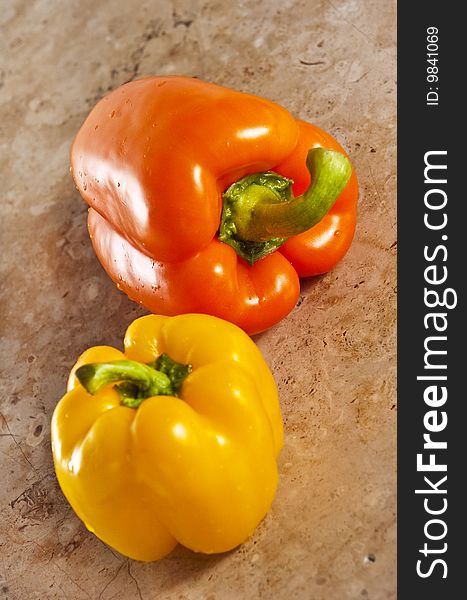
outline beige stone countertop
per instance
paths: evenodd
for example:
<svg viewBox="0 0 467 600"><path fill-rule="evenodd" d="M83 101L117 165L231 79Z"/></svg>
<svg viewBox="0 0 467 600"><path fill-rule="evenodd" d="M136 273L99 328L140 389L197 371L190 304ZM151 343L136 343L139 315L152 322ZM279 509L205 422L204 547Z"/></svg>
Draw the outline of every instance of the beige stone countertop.
<svg viewBox="0 0 467 600"><path fill-rule="evenodd" d="M0 11L1 319L0 511L0 598L11 600L225 600L236 599L377 600L395 598L395 292L396 215L395 210L395 36L395 3L382 0L276 0L231 2L227 0L170 1L156 0L5 0ZM285 445L279 459L280 483L272 509L249 540L226 555L208 556L196 554L179 546L163 561L148 564L127 560L89 533L68 505L55 480L50 448L50 421L54 407L64 392L69 369L79 354L90 345L108 344L120 347L127 324L146 312L116 289L95 258L86 229L86 207L69 177L69 145L92 105L108 91L129 80L150 74L185 74L266 97L334 134L349 152L360 180L359 220L355 240L347 255L330 274L303 281L300 299L292 313L278 325L255 338L277 380L285 427Z"/></svg>

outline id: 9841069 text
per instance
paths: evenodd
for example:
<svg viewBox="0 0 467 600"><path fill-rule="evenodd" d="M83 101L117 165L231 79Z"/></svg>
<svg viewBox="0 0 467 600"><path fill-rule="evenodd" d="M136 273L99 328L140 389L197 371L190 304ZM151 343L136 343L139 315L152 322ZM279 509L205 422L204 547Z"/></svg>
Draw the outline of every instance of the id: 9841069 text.
<svg viewBox="0 0 467 600"><path fill-rule="evenodd" d="M427 106L438 106L439 100L438 83L439 77L438 56L438 27L431 26L426 29L426 39L427 43L426 50L426 58L427 62L426 73L426 80L429 85L428 91L426 97L426 102Z"/></svg>

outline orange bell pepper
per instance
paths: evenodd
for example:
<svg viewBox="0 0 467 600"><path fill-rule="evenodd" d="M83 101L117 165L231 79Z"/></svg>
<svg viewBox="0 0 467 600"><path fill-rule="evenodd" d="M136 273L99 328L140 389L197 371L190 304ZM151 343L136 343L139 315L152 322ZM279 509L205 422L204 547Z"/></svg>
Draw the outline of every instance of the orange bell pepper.
<svg viewBox="0 0 467 600"><path fill-rule="evenodd" d="M72 175L81 194L90 206L88 224L94 250L108 274L127 295L153 312L171 315L189 312L207 313L230 320L251 334L268 328L291 312L299 296L299 277L325 273L343 257L351 242L355 227L358 190L356 177L342 148L330 135L310 124L295 119L286 109L261 98L185 77L149 77L123 85L102 99L93 109L77 135L71 150Z"/></svg>

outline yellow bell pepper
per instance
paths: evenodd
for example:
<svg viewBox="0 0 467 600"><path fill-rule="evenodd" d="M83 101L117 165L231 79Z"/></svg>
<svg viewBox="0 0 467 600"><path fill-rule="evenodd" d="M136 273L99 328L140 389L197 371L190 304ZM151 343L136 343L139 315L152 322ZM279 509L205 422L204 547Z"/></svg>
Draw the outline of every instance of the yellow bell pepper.
<svg viewBox="0 0 467 600"><path fill-rule="evenodd" d="M250 338L236 326L214 317L196 313L171 317L150 315L135 320L126 332L124 353L107 346L91 347L79 358L70 375L67 392L56 407L52 421L52 449L57 477L64 494L86 527L106 543L125 555L138 560L151 561L167 555L178 542L197 552L212 553L230 550L248 538L270 508L278 482L276 458L283 444L282 422L275 383L262 355Z"/></svg>

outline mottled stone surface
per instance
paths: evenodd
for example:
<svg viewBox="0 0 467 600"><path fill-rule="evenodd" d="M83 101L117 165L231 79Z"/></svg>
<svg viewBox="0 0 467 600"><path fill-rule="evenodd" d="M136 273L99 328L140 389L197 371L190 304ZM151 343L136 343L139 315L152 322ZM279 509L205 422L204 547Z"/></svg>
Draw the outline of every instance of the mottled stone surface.
<svg viewBox="0 0 467 600"><path fill-rule="evenodd" d="M382 0L279 0L232 2L225 0L186 2L103 0L7 0L2 3L0 49L1 227L1 386L0 597L12 600L51 599L198 600L261 598L331 600L379 600L395 597L395 5ZM133 78L152 73L192 75L270 98L333 133L349 151L361 181L359 221L355 242L345 259L329 274L303 283L299 305L285 321L257 338L279 385L285 425L285 446L280 458L281 483L272 510L248 542L224 556L200 556L180 547L160 563L142 564L126 560L90 534L70 510L55 481L50 450L50 420L54 406L63 393L68 370L81 350L96 343L119 345L127 325L144 311L118 292L95 259L86 231L86 208L74 188L68 172L68 151L72 138L92 105L107 91Z"/></svg>

